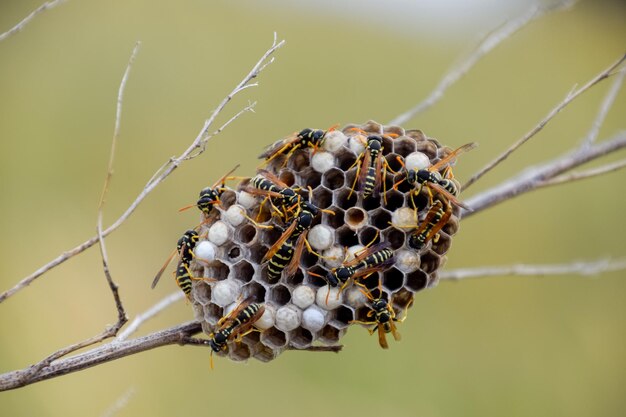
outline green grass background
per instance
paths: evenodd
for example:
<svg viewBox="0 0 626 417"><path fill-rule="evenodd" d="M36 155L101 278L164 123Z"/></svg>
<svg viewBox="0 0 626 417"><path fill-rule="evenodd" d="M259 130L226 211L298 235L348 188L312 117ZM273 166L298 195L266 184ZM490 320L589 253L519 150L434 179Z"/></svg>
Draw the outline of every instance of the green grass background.
<svg viewBox="0 0 626 417"><path fill-rule="evenodd" d="M222 115L222 123L251 100L258 100L255 114L246 114L212 142L203 156L183 165L145 201L128 221L107 239L111 270L131 319L176 288L167 278L153 291L149 283L182 232L198 221L195 212L177 213L178 207L195 202L197 192L239 162L242 176L253 174L261 147L298 129L374 119L385 123L426 96L449 67L487 30L501 20L480 9L465 13L468 24L460 29L444 19L439 25L420 13L392 15L394 1L378 16L367 15L367 3L346 3L347 13L307 4L183 0L178 2L73 0L36 18L24 31L0 43L0 289L4 291L51 259L93 235L114 124L117 89L135 40L143 43L127 85L115 171L105 212L106 225L118 218L163 161L187 148L212 110L271 44L273 30L288 41L254 88L236 98ZM404 339L383 352L365 330L352 329L344 339L345 349L340 355L287 352L272 363L217 361L215 371L209 369L208 350L191 347L166 347L0 395L0 416L99 416L130 388L135 392L119 416L268 415L328 416L355 415L435 416L619 416L624 412L626 382L624 272L597 277L489 278L441 285L419 294L406 322L399 326ZM626 9L618 2L585 1L572 10L551 15L525 28L486 57L433 108L404 126L421 129L452 147L476 140L481 147L464 156L454 172L463 180L534 126L576 84L581 85L624 53ZM624 256L624 172L536 192L481 213L464 222L450 252L447 268L524 263L554 263ZM117 317L95 247L43 276L30 287L0 305L0 372L23 368L62 347L100 332ZM468 191L466 198L529 166L576 146L588 130L609 84L605 82L574 102L538 136ZM42 1L3 1L0 5L0 31L10 28ZM145 333L192 319L191 307L181 302L141 328ZM626 93L622 90L600 133L605 138L624 128ZM528 7L522 1L506 13L513 17Z"/></svg>

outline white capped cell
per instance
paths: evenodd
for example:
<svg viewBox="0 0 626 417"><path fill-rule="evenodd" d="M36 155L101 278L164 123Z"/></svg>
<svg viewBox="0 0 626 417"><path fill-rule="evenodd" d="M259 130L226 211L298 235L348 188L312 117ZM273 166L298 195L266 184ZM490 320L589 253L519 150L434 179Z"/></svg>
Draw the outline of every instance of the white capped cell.
<svg viewBox="0 0 626 417"><path fill-rule="evenodd" d="M338 308L343 302L343 294L340 290L340 287L323 286L317 290L316 299L316 304L323 309L328 310L332 310Z"/></svg>
<svg viewBox="0 0 626 417"><path fill-rule="evenodd" d="M364 293L356 286L352 286L344 291L344 297L347 304L354 308L358 308L364 306L368 301L368 299Z"/></svg>
<svg viewBox="0 0 626 417"><path fill-rule="evenodd" d="M327 266L331 268L335 268L340 267L344 259L344 249L341 245L336 245L329 248L323 252L323 261Z"/></svg>
<svg viewBox="0 0 626 417"><path fill-rule="evenodd" d="M279 308L276 312L275 319L275 326L280 330L287 332L295 329L300 326L301 322L302 311L299 308L292 304L289 304Z"/></svg>
<svg viewBox="0 0 626 417"><path fill-rule="evenodd" d="M302 318L302 327L312 332L316 332L320 330L324 327L327 313L315 305L313 305L303 311Z"/></svg>
<svg viewBox="0 0 626 417"><path fill-rule="evenodd" d="M228 241L232 238L232 234L229 227L224 221L218 220L209 228L208 235L208 240L218 246L222 245Z"/></svg>
<svg viewBox="0 0 626 417"><path fill-rule="evenodd" d="M216 245L208 241L200 241L194 249L195 260L203 266L207 266L216 259L217 248Z"/></svg>
<svg viewBox="0 0 626 417"><path fill-rule="evenodd" d="M319 151L312 156L311 161L311 165L315 171L323 173L329 170L335 166L335 158L333 154L329 152Z"/></svg>
<svg viewBox="0 0 626 417"><path fill-rule="evenodd" d="M417 221L415 210L408 207L400 207L393 212L391 218L392 225L402 230L407 231L413 228L417 227L416 221Z"/></svg>
<svg viewBox="0 0 626 417"><path fill-rule="evenodd" d="M242 206L247 209L250 209L254 207L259 203L256 197L253 195L245 191L239 191L238 194L238 203Z"/></svg>
<svg viewBox="0 0 626 417"><path fill-rule="evenodd" d="M322 146L323 149L329 152L336 152L347 142L347 137L340 131L334 130L326 133Z"/></svg>
<svg viewBox="0 0 626 417"><path fill-rule="evenodd" d="M271 305L265 303L265 310L262 316L255 322L254 326L262 330L266 330L274 326L275 322L275 312L276 314L275 308Z"/></svg>
<svg viewBox="0 0 626 417"><path fill-rule="evenodd" d="M414 170L426 169L431 165L429 157L425 154L421 152L414 152L406 156L405 161L405 166L407 169Z"/></svg>
<svg viewBox="0 0 626 417"><path fill-rule="evenodd" d="M316 295L316 291L312 288L308 286L304 285L300 285L293 290L292 295L292 300L293 304L300 308L304 309L312 305L315 301Z"/></svg>
<svg viewBox="0 0 626 417"><path fill-rule="evenodd" d="M411 250L400 249L395 252L395 266L401 271L405 273L409 273L414 271L419 268L421 263L419 255L415 251Z"/></svg>
<svg viewBox="0 0 626 417"><path fill-rule="evenodd" d="M324 250L330 248L334 242L334 231L328 226L320 224L313 227L309 232L307 236L308 241L312 247L316 250Z"/></svg>
<svg viewBox="0 0 626 417"><path fill-rule="evenodd" d="M240 292L240 285L236 281L231 279L226 279L228 280L219 281L214 284L212 288L211 295L212 301L216 304L223 307L224 306L231 304L235 302L239 296Z"/></svg>
<svg viewBox="0 0 626 417"><path fill-rule="evenodd" d="M359 134L352 136L350 136L348 140L349 148L357 155L361 154L365 149L365 147L367 143L367 137L363 135Z"/></svg>
<svg viewBox="0 0 626 417"><path fill-rule="evenodd" d="M224 220L234 226L238 226L246 220L246 212L244 207L240 205L231 205L222 216Z"/></svg>

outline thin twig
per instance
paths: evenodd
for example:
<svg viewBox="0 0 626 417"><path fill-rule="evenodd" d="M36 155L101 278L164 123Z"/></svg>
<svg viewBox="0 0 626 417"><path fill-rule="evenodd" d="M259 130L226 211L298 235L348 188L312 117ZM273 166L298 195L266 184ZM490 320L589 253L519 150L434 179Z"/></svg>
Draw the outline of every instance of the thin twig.
<svg viewBox="0 0 626 417"><path fill-rule="evenodd" d="M596 168L590 169L582 172L578 172L559 176L539 183L536 188L540 188L567 183L602 175L619 170L626 167L626 159Z"/></svg>
<svg viewBox="0 0 626 417"><path fill-rule="evenodd" d="M124 341L131 335L137 331L142 324L173 304L178 301L184 299L184 293L181 291L177 291L164 298L144 312L136 316L126 328L117 336L116 341Z"/></svg>
<svg viewBox="0 0 626 417"><path fill-rule="evenodd" d="M601 259L601 260L586 262L576 262L565 264L539 265L530 265L522 264L507 266L498 266L458 269L447 271L442 271L439 275L439 279L444 280L460 280L470 278L492 277L495 276L537 276L570 275L574 274L578 275L587 276L597 275L606 272L612 272L626 269L626 259L622 259L613 261L609 259Z"/></svg>
<svg viewBox="0 0 626 417"><path fill-rule="evenodd" d="M469 55L457 65L456 65L444 76L437 86L430 94L427 98L412 108L393 119L389 124L398 125L404 124L420 113L428 109L442 98L446 90L464 76L480 59L486 55L498 45L531 22L543 16L549 12L569 7L576 1L564 0L550 6L540 6L534 5L523 15L504 23L500 27L489 33Z"/></svg>
<svg viewBox="0 0 626 417"><path fill-rule="evenodd" d="M64 2L66 0L53 0L45 3L36 9L28 15L21 21L12 28L5 32L0 34L0 42L20 31L38 14L47 10L51 9Z"/></svg>
<svg viewBox="0 0 626 417"><path fill-rule="evenodd" d="M140 338L121 342L113 341L86 352L67 358L61 359L44 369L39 373L29 378L24 377L29 374L29 369L8 372L0 375L0 391L4 391L14 389L41 381L64 375L82 370L127 356L164 346L176 344L184 345L184 338L201 332L201 323L194 321L175 326L171 328L155 332Z"/></svg>
<svg viewBox="0 0 626 417"><path fill-rule="evenodd" d="M626 58L626 54L592 79L582 87L575 91L568 93L565 99L554 108L550 112L542 121L500 155L475 174L463 185L462 189L465 190L484 175L502 162L512 153L543 129L546 124L556 116L559 112L580 95L603 80L613 75L613 70L623 63Z"/></svg>
<svg viewBox="0 0 626 417"><path fill-rule="evenodd" d="M121 410L126 407L126 406L135 393L135 387L130 387L100 416L103 417L112 417L116 414Z"/></svg>
<svg viewBox="0 0 626 417"><path fill-rule="evenodd" d="M175 158L170 158L164 166L159 169L162 173L152 177L138 196L123 214L110 226L101 233L104 238L119 227L133 213L140 203L192 153L195 149L199 148L208 131L217 117L234 96L238 92L253 79L257 77L262 70L266 68L266 61L270 55L285 44L284 40L276 43L276 35L273 45L263 55L252 69L235 88L232 92L227 95L213 112L202 128L194 141L181 155ZM98 240L98 236L94 236L76 247L63 253L22 280L12 288L0 294L0 303L27 286L47 271L57 266L94 245Z"/></svg>
<svg viewBox="0 0 626 417"><path fill-rule="evenodd" d="M626 75L626 69L623 69L616 73L616 76L614 81L604 99L590 130L584 139L581 144L581 149L588 149L594 142L597 138L601 127L619 92L622 86L624 78Z"/></svg>
<svg viewBox="0 0 626 417"><path fill-rule="evenodd" d="M472 211L464 210L462 214L463 218L469 217L499 203L538 188L547 181L586 163L626 147L626 131L622 131L610 139L595 145L585 151L576 150L555 159L543 165L529 168L523 173L499 185L489 189L465 201Z"/></svg>

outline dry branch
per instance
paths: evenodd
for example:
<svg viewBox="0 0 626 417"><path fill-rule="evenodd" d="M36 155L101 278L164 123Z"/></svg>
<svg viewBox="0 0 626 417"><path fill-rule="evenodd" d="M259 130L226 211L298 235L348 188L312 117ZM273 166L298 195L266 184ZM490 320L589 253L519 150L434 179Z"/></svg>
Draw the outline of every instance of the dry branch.
<svg viewBox="0 0 626 417"><path fill-rule="evenodd" d="M64 2L66 0L54 0L45 3L36 9L28 15L22 20L12 28L5 32L0 34L0 42L22 30L34 17L43 12L47 10L51 9Z"/></svg>
<svg viewBox="0 0 626 417"><path fill-rule="evenodd" d="M189 155L198 156L204 148L206 141L214 135L208 133L215 120L227 104L231 101L234 96L248 87L251 80L255 79L266 66L273 62L273 58L269 59L276 50L284 45L284 40L278 42L275 33L273 44L236 87L224 98L210 116L191 145L179 156L168 160L152 177L138 196L122 215L110 226L102 232L102 238L107 236L125 222L143 200L184 161L189 159ZM12 288L0 294L0 303L29 285L43 274L94 245L99 240L98 236L94 236L72 249L63 253L22 280Z"/></svg>

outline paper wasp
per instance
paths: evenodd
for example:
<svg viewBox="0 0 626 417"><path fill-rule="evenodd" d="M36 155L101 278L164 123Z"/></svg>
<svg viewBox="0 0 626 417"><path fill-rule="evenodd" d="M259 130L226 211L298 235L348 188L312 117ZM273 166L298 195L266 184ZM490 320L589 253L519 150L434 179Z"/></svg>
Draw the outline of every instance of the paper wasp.
<svg viewBox="0 0 626 417"><path fill-rule="evenodd" d="M361 277L368 276L377 271L380 271L394 262L394 254L388 242L383 242L370 247L366 247L357 254L353 260L349 261L344 261L340 267L334 268L328 273L326 278L330 286L336 287L341 283L344 288L350 278L354 280Z"/></svg>
<svg viewBox="0 0 626 417"><path fill-rule="evenodd" d="M236 178L229 176L240 166L239 164L223 176L211 186L202 189L199 194L199 198L196 203L188 206L183 207L178 211L183 211L195 206L203 213L207 216L211 213L214 205L221 203L220 198L223 192L226 190L225 184L227 180Z"/></svg>
<svg viewBox="0 0 626 417"><path fill-rule="evenodd" d="M265 165L280 155L286 152L286 162L296 150L309 147L315 149L322 145L323 142L327 133L334 130L335 126L325 131L324 130L307 128L302 130L298 133L294 133L276 144L271 146L263 153L258 158L265 158Z"/></svg>
<svg viewBox="0 0 626 417"><path fill-rule="evenodd" d="M416 231L411 233L408 240L409 247L418 250L422 249L431 239L436 242L438 239L438 233L443 227L446 224L452 213L452 208L449 203L445 203L445 209L443 204L440 200L436 200L429 210L424 220Z"/></svg>
<svg viewBox="0 0 626 417"><path fill-rule="evenodd" d="M253 325L263 314L265 310L264 304L252 302L252 297L248 297L240 303L228 314L220 319L217 324L217 328L210 336L208 343L212 350L210 359L211 369L213 369L213 352L217 353L227 348L227 342L234 340L239 341L247 334L253 331Z"/></svg>
<svg viewBox="0 0 626 417"><path fill-rule="evenodd" d="M387 170L395 173L390 167L383 155L383 150L382 137L378 135L369 135L367 138L366 146L363 152L357 158L353 166L357 165L357 173L350 193L348 197L350 197L358 182L360 191L362 191L364 198L373 197L377 197L380 189L381 182L385 183Z"/></svg>
<svg viewBox="0 0 626 417"><path fill-rule="evenodd" d="M282 271L285 269L288 275L292 275L297 269L304 246L305 244L310 252L316 254L310 246L306 238L308 232L312 225L313 220L320 210L312 204L306 201L302 201L299 205L299 211L298 213L287 229L268 251L264 256L263 261L269 260L268 265L268 276L271 280L280 278Z"/></svg>
<svg viewBox="0 0 626 417"><path fill-rule="evenodd" d="M257 175L250 180L251 185L244 188L245 191L253 195L265 196L266 199L270 201L274 210L285 220L289 220L290 216L290 212L298 207L302 197L292 188L280 180L277 176L270 172L265 170L259 170Z"/></svg>
<svg viewBox="0 0 626 417"><path fill-rule="evenodd" d="M453 204L468 210L472 210L457 198L459 190L455 183L447 176L452 174L449 164L456 157L476 147L476 143L472 142L464 145L456 149L429 168L416 170L414 169L406 169L406 176L394 185L395 190L400 183L406 181L415 188L412 192L411 199L415 195L420 193L424 185L442 195ZM401 158L397 156L398 162L404 166ZM443 177L439 171L443 169L445 170ZM432 204L432 193L430 195Z"/></svg>
<svg viewBox="0 0 626 417"><path fill-rule="evenodd" d="M360 290L370 301L371 309L367 314L367 318L373 318L373 320L365 321L354 320L349 323L353 323L367 325L376 325L368 330L371 336L377 329L379 344L384 350L389 348L386 338L386 334L391 333L396 341L400 341L401 337L400 333L396 329L395 323L404 321L406 317L397 320L395 312L388 301L383 298L382 284L379 279L378 291L379 297L375 299L369 290Z"/></svg>
<svg viewBox="0 0 626 417"><path fill-rule="evenodd" d="M161 276L175 255L178 255L181 263L189 265L194 256L193 251L199 239L198 233L194 230L187 230L179 240L178 240L176 249L171 254L156 275L152 283L151 288L155 288ZM178 272L179 266L177 269L177 276Z"/></svg>

